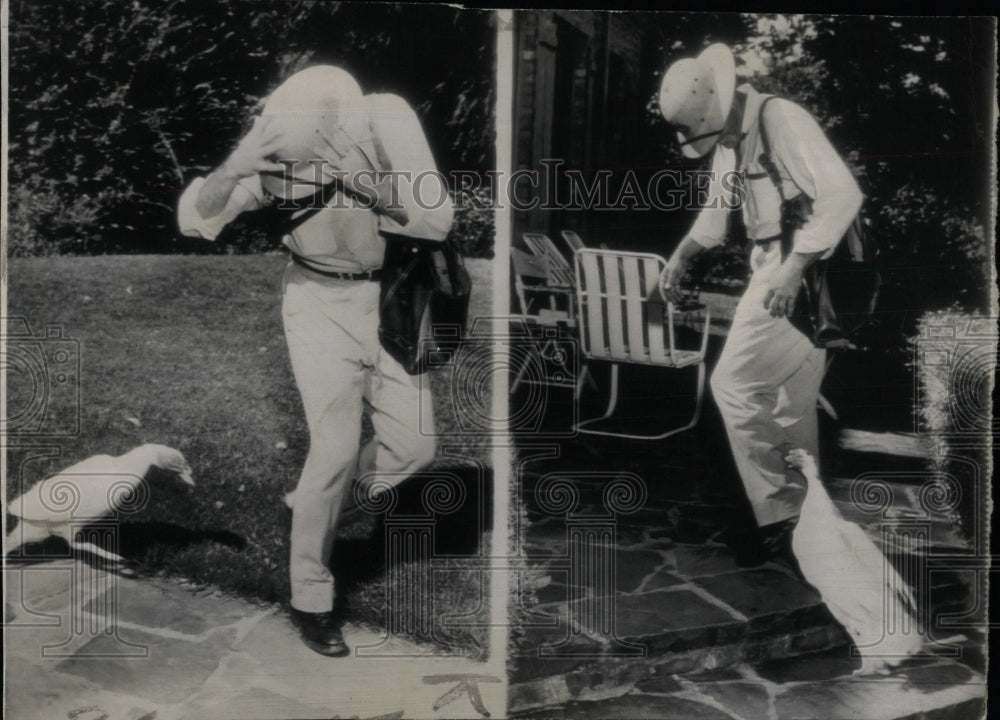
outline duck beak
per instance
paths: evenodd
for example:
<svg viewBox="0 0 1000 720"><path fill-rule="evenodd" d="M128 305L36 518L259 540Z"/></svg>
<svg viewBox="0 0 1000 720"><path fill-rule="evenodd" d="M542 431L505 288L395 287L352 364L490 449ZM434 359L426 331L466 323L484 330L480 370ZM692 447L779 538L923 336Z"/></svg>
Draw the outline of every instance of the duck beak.
<svg viewBox="0 0 1000 720"><path fill-rule="evenodd" d="M193 487L195 484L190 470L183 472L179 473L181 480L187 484Z"/></svg>

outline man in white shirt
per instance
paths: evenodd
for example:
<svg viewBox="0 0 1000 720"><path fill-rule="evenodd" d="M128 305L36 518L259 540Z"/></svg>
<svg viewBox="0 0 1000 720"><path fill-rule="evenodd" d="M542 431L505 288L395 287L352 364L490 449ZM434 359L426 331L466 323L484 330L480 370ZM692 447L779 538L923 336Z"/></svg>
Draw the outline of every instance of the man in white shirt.
<svg viewBox="0 0 1000 720"><path fill-rule="evenodd" d="M853 176L811 115L798 105L783 99L773 99L762 108L770 154L782 186L780 194L761 157L766 154L758 121L765 98L748 84L735 88L735 65L730 49L720 43L707 48L696 58L682 59L670 67L661 84L660 107L665 119L676 127L683 152L693 159L714 150L709 198L690 231L672 255L661 280L668 300L681 301L680 287L692 256L725 242L728 215L738 204L753 247L750 258L752 276L737 308L725 346L710 381L726 427L734 457L757 522L760 541L785 540L798 514L804 490L795 478L787 476L783 450L790 445L818 455L816 404L825 366L825 352L789 322L805 269L815 260L829 256L859 210L863 198ZM813 200L811 216L793 235L791 252L781 257L781 197L791 199L803 193ZM741 192L733 193L733 171Z"/></svg>
<svg viewBox="0 0 1000 720"><path fill-rule="evenodd" d="M293 513L290 562L292 616L309 647L330 657L349 654L334 613L334 579L328 567L339 511L354 480L376 473L393 485L432 461L436 451L430 391L379 346L380 271L387 233L442 242L450 230L454 211L415 112L396 95L363 95L355 80L342 68L315 65L289 77L269 98L260 117L228 158L209 177L194 179L178 201L181 233L212 240L238 215L270 204L288 213L284 242L292 257L285 271L282 311L285 335L310 434L310 448L296 489L285 498ZM371 405L375 437L359 451L363 398Z"/></svg>

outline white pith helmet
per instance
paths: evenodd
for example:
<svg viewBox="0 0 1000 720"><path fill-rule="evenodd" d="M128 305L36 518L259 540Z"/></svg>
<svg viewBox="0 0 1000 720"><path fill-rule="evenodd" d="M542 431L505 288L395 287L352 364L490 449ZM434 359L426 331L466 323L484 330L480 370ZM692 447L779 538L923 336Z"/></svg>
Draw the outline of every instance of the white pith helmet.
<svg viewBox="0 0 1000 720"><path fill-rule="evenodd" d="M735 88L735 63L731 50L724 44L718 43L707 47L697 58L684 58L673 63L665 74L661 83L659 98L660 111L666 120L678 128L678 140L685 156L691 158L702 157L714 147L732 106Z"/></svg>
<svg viewBox="0 0 1000 720"><path fill-rule="evenodd" d="M273 159L279 162L290 160L295 161L290 173L296 180L290 196L294 198L309 196L333 178L323 173L321 164L312 161L318 160L316 148L325 144L321 131L332 137L339 125L358 143L367 136L369 120L362 91L356 80L346 71L336 66L316 65L289 76L270 96L263 107L262 118L278 123L282 142ZM260 174L263 189L278 197L286 197L286 183L282 172Z"/></svg>

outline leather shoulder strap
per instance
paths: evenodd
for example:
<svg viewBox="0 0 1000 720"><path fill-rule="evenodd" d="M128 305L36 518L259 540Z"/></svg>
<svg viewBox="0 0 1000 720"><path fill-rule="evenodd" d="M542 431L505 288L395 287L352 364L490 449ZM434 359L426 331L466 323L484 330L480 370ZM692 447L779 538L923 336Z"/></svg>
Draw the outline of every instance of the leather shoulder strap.
<svg viewBox="0 0 1000 720"><path fill-rule="evenodd" d="M784 200L783 186L779 171L773 160L769 139L764 120L764 112L768 103L777 97L772 95L765 98L760 105L758 115L758 128L763 148L763 153L759 156L758 161L765 170L778 192L780 197Z"/></svg>

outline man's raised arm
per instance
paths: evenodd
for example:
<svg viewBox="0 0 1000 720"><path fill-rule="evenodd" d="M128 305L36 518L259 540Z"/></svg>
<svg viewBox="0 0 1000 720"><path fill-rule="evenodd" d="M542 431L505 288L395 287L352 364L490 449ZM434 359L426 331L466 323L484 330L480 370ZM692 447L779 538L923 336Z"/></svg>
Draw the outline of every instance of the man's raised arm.
<svg viewBox="0 0 1000 720"><path fill-rule="evenodd" d="M276 125L258 117L249 133L244 137L226 160L206 178L196 178L181 196L178 207L178 222L183 235L213 240L225 226L241 213L259 207L262 202L257 173L272 171L280 172L284 169L282 165L269 159L280 145Z"/></svg>

